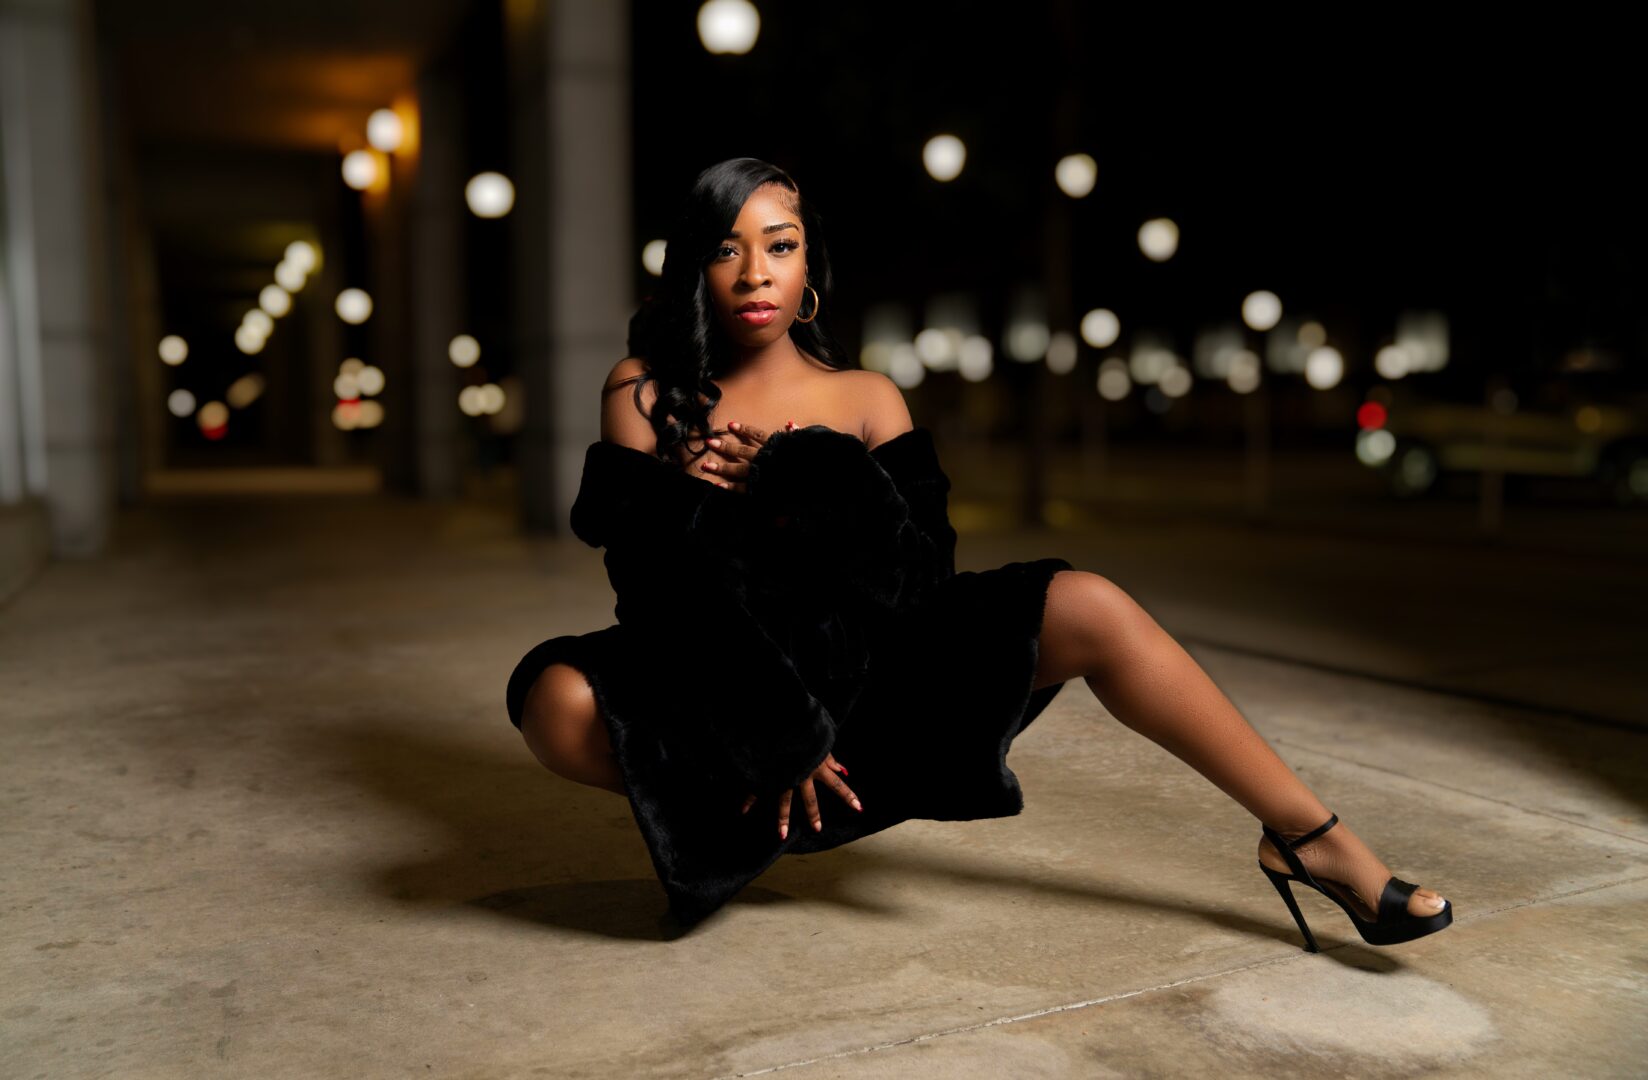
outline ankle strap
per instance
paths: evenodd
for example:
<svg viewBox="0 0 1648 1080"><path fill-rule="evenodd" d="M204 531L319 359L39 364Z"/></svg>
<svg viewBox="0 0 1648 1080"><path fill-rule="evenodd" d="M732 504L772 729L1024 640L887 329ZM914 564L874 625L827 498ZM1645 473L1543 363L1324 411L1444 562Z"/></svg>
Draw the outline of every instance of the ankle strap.
<svg viewBox="0 0 1648 1080"><path fill-rule="evenodd" d="M1293 840L1289 840L1265 826L1265 831L1271 834L1273 843L1279 840L1290 849L1295 849L1321 836L1336 824L1339 820L1335 812L1328 821L1300 837Z"/></svg>

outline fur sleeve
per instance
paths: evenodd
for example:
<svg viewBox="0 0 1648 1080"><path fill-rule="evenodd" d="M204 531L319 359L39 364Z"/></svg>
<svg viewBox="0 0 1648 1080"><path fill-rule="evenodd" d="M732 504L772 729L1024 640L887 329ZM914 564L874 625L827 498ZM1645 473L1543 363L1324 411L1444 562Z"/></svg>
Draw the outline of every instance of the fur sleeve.
<svg viewBox="0 0 1648 1080"><path fill-rule="evenodd" d="M731 765L751 791L764 797L796 786L818 766L835 742L836 720L806 686L793 662L752 612L747 600L747 546L753 537L746 495L722 490L644 452L599 441L588 449L581 489L572 510L572 529L585 543L606 549L605 564L617 598L616 619L645 651L636 657L636 678L673 677L681 689L681 708L658 722L678 725ZM717 691L718 673L736 682L738 692L731 701Z"/></svg>
<svg viewBox="0 0 1648 1080"><path fill-rule="evenodd" d="M956 535L946 511L950 481L939 466L929 431L917 427L869 450L859 438L818 424L792 431L775 433L753 458L749 491L756 511L786 554L860 598L890 609L919 603L937 583L953 575Z"/></svg>

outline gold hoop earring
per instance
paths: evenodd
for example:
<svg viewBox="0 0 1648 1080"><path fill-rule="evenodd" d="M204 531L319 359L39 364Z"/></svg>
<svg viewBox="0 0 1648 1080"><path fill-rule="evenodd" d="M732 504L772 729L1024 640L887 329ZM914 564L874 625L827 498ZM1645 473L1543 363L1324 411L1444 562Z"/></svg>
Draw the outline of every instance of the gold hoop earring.
<svg viewBox="0 0 1648 1080"><path fill-rule="evenodd" d="M812 292L814 297L814 311L809 317L804 319L799 317L799 310L795 322L808 323L814 320L817 316L821 301L817 292L812 286L806 284L805 289Z"/></svg>

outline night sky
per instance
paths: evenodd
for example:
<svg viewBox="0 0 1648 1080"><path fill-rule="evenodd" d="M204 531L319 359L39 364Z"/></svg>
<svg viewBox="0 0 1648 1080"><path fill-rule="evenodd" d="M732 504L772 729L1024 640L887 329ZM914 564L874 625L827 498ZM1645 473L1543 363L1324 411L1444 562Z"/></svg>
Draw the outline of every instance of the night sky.
<svg viewBox="0 0 1648 1080"><path fill-rule="evenodd" d="M1234 316L1248 290L1272 288L1292 311L1314 313L1362 367L1405 307L1442 307L1454 322L1453 378L1547 366L1581 343L1616 348L1638 362L1645 344L1644 217L1634 156L1641 135L1623 61L1604 28L1494 28L1492 43L1481 25L1343 25L1250 22L1215 28L1185 15L1176 24L1128 25L1108 6L1074 3L1061 33L1057 5L764 4L759 42L746 56L714 56L697 44L694 5L640 0L635 12L637 239L663 234L673 208L699 168L744 153L785 166L824 211L842 309L957 289L997 295L1040 272L1044 202L1060 198L1051 167L1064 152L1087 151L1099 161L1098 187L1071 207L1074 301L1078 311L1101 305L1188 338L1200 325ZM967 143L967 166L955 182L936 183L921 168L922 142L945 131ZM1165 265L1145 260L1133 239L1139 223L1162 214L1181 225L1180 251ZM1059 137L1061 87L1075 103Z"/></svg>

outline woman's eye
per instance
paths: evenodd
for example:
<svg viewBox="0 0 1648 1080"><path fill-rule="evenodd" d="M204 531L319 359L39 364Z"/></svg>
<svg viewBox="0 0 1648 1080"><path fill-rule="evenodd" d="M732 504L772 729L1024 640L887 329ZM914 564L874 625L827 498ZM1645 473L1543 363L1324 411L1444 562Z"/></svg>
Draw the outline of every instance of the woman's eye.
<svg viewBox="0 0 1648 1080"><path fill-rule="evenodd" d="M778 241L774 244L772 250L777 251L789 251L794 250L800 246L796 241L788 239ZM724 245L715 252L717 258L722 257L724 253L734 251L728 245Z"/></svg>

